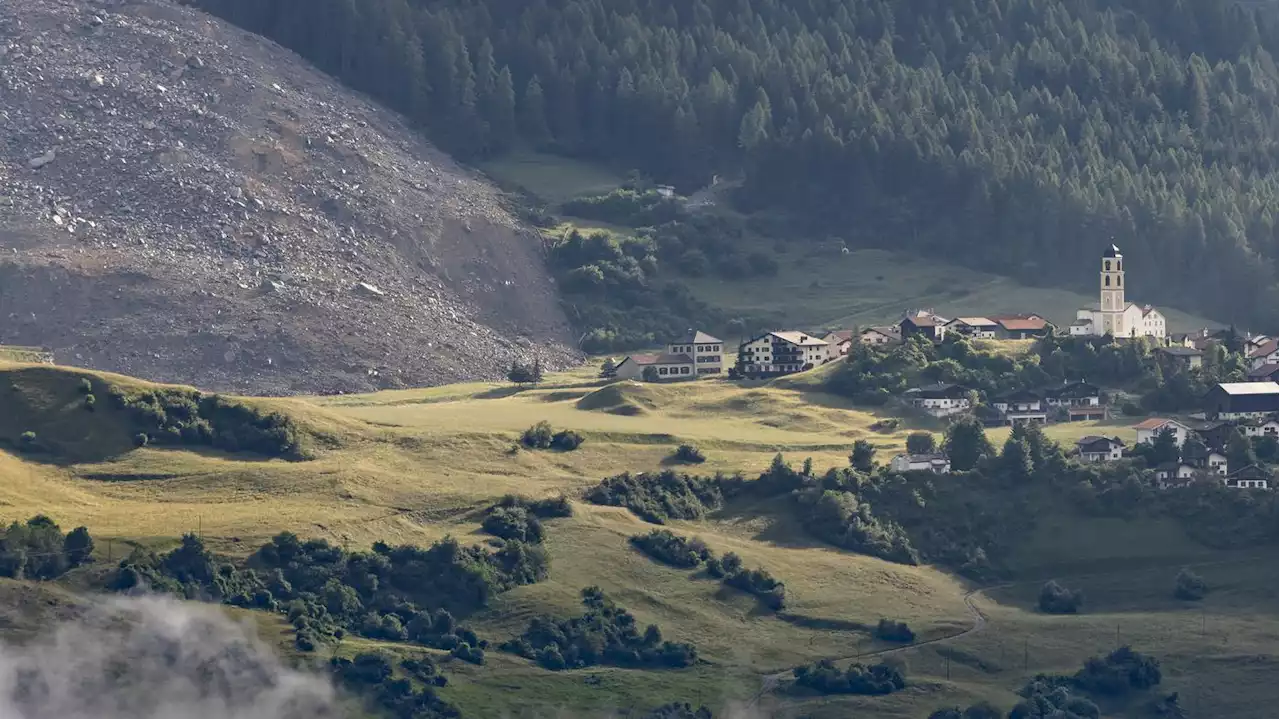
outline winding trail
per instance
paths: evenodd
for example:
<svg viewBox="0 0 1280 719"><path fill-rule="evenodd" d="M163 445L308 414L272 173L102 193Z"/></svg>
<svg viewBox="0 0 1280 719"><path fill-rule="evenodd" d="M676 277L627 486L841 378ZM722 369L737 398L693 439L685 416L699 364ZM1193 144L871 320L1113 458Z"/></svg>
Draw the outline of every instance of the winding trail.
<svg viewBox="0 0 1280 719"><path fill-rule="evenodd" d="M925 646L956 640L976 633L988 627L989 619L975 603L975 597L992 590L1047 581L1046 577L983 586L970 590L963 595L962 600L972 620L971 626L960 631L921 641L899 646L889 647L848 655L828 658L833 662L854 661L871 657L885 656ZM1272 556L1264 552L1230 559L1198 562L1170 562L1150 565L1137 569L1131 567L1059 576L1057 578L1068 580L1095 578L1120 574L1129 574L1167 570L1173 567L1195 567L1218 566L1252 562ZM784 681L793 675L791 670L762 673L762 687L750 700L748 707L755 706L764 695L774 690Z"/></svg>

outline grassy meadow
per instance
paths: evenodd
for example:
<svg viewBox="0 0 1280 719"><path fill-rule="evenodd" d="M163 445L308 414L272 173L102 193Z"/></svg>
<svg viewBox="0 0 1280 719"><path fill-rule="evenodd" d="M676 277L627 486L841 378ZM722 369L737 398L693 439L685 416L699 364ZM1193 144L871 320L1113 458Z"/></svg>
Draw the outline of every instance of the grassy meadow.
<svg viewBox="0 0 1280 719"><path fill-rule="evenodd" d="M983 590L936 568L898 565L823 545L767 501L727 508L702 521L673 521L672 531L701 537L715 552L738 552L748 567L763 566L787 584L788 607L780 616L760 611L749 596L724 590L718 582L656 563L628 546L628 537L653 528L624 510L574 501L575 516L547 522L551 578L504 593L469 623L495 643L519 633L533 614L577 615L581 587L595 583L645 623L657 623L667 637L694 643L704 661L689 671L642 671L602 667L557 673L495 650L484 668L451 661L449 686L441 692L471 716L584 714L681 700L722 707L751 705L769 715L922 717L938 705L987 699L1008 707L1018 686L1037 671L1070 671L1088 656L1114 647L1116 635L1166 662L1169 688L1240 717L1269 716L1276 699L1275 547L1255 555L1215 552L1193 542L1174 524L1058 516L1044 518L1018 557L1016 583ZM709 458L692 472L760 472L778 451L795 464L810 456L818 470L846 464L849 447L859 437L873 441L883 459L902 448L911 420L888 434L870 429L880 416L817 390L823 370L752 386L714 380L667 385L600 382L594 365L554 375L534 389L494 383L284 400L247 399L291 414L308 435L310 461L271 460L210 450L135 447L123 441L110 408L87 413L77 398L81 379L105 376L67 369L0 363L0 396L19 400L28 414L0 413L0 504L5 522L45 512L67 527L85 524L99 538L98 554L118 557L130 542L165 547L184 532L199 531L216 551L241 556L281 529L361 548L377 541L424 544L448 535L481 543L480 512L502 494L572 497L612 473L663 469L678 443L695 443ZM891 652L908 667L909 688L887 697L805 697L762 691L793 666L826 657L851 658L891 649L868 631L883 616L907 621L924 643ZM1086 614L1066 617L1036 613L1034 596L1047 576L1087 591ZM517 449L521 431L540 420L583 433L587 441L574 453ZM1194 564L1215 591L1201 604L1189 605L1171 599L1173 576L1182 564ZM14 451L17 436L29 426L46 438L83 450L57 460ZM1055 425L1050 434L1063 443L1089 433L1132 433L1121 426ZM376 644L395 654L426 649L350 638L336 650L351 654ZM263 617L264 636L289 640L274 617ZM148 384L108 375L107 380L138 389Z"/></svg>

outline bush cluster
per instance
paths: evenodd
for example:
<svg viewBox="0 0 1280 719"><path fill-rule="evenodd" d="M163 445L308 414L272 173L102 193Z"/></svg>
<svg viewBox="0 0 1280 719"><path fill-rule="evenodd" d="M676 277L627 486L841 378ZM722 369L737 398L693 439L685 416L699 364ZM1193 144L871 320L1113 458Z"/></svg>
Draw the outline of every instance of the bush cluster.
<svg viewBox="0 0 1280 719"><path fill-rule="evenodd" d="M584 439L581 434L573 430L562 430L557 433L547 421L541 421L524 431L520 443L531 449L553 449L561 451L574 451L583 443Z"/></svg>
<svg viewBox="0 0 1280 719"><path fill-rule="evenodd" d="M535 617L524 633L504 644L503 649L536 661L545 668L553 670L571 669L602 664L640 668L669 667L688 667L697 660L697 653L692 645L664 640L658 626L650 625L641 633L633 615L607 598L599 588L594 586L582 589L582 597L586 610L582 616L567 620L557 620L551 617Z"/></svg>
<svg viewBox="0 0 1280 719"><path fill-rule="evenodd" d="M713 719L713 712L704 706L694 707L688 703L672 702L656 708L644 715L643 719Z"/></svg>
<svg viewBox="0 0 1280 719"><path fill-rule="evenodd" d="M684 216L683 207L679 201L664 197L654 190L617 189L606 194L572 199L562 204L562 210L567 214L580 218L597 220L613 224L633 227L652 226L671 221Z"/></svg>
<svg viewBox="0 0 1280 719"><path fill-rule="evenodd" d="M572 515L572 507L566 496L536 500L531 500L513 495L506 495L487 510L482 526L484 530L500 538L530 543L540 543L546 534L540 519L546 518L567 517Z"/></svg>
<svg viewBox="0 0 1280 719"><path fill-rule="evenodd" d="M246 451L276 457L301 459L300 434L293 422L285 415L269 412L213 394L203 394L197 391L172 388L149 390L130 394L113 386L108 392L115 406L126 411L144 439L140 441L135 437L135 444L206 445L232 452Z"/></svg>
<svg viewBox="0 0 1280 719"><path fill-rule="evenodd" d="M64 534L59 526L47 516L38 515L28 519L26 523L13 522L0 536L0 576L18 579L48 580L57 578L71 569L90 561L94 543L86 527L75 528L70 533Z"/></svg>
<svg viewBox="0 0 1280 719"><path fill-rule="evenodd" d="M1071 590L1059 584L1054 580L1050 580L1043 586L1038 599L1038 606L1041 612L1056 614L1076 614L1082 606L1084 601L1083 591L1077 590Z"/></svg>
<svg viewBox="0 0 1280 719"><path fill-rule="evenodd" d="M1142 653L1134 651L1129 646L1122 646L1104 657L1094 657L1087 660L1084 665L1072 678L1076 686L1087 692L1110 696L1120 696L1132 690L1144 690L1160 684L1162 677L1159 661Z"/></svg>
<svg viewBox="0 0 1280 719"><path fill-rule="evenodd" d="M874 633L877 638L887 641L906 643L914 641L916 636L905 622L897 621L883 618L879 620Z"/></svg>
<svg viewBox="0 0 1280 719"><path fill-rule="evenodd" d="M429 658L407 660L400 665L427 685L417 690L409 679L396 676L390 660L380 653L360 653L351 658L333 657L330 661L330 670L339 684L370 698L377 707L396 719L440 719L460 717L461 713L456 706L440 698L434 688L446 685L443 675L436 674L435 666ZM413 662L412 669L404 665L409 661Z"/></svg>
<svg viewBox="0 0 1280 719"><path fill-rule="evenodd" d="M824 659L812 665L800 666L793 669L793 674L797 685L823 694L843 694L882 695L905 689L906 683L903 674L897 667L882 663L869 666L858 663L852 663L843 671L837 668L831 660Z"/></svg>
<svg viewBox="0 0 1280 719"><path fill-rule="evenodd" d="M697 538L687 539L664 529L655 529L644 535L637 535L630 537L630 543L642 552L659 561L675 567L687 569L697 567L712 556L711 552L704 542Z"/></svg>
<svg viewBox="0 0 1280 719"><path fill-rule="evenodd" d="M461 659L480 663L487 644L468 629L458 625L451 612L470 612L485 606L494 594L545 578L549 565L543 548L512 539L493 553L479 547L465 547L449 537L425 549L407 545L396 547L377 542L371 552L348 552L323 540L302 540L288 532L279 534L253 554L243 568L217 563L198 538L188 534L177 549L162 555L137 550L122 562L108 583L110 588L124 592L142 586L179 593L189 598L209 598L234 605L256 607L285 613L296 629L296 646L307 651L348 631L376 639L413 642L452 651Z"/></svg>
<svg viewBox="0 0 1280 719"><path fill-rule="evenodd" d="M703 517L708 512L722 507L726 498L733 495L743 485L740 477L727 478L719 474L713 477L682 474L668 470L658 473L622 474L607 478L586 493L586 499L594 504L624 507L646 521L661 525L668 519L695 519Z"/></svg>

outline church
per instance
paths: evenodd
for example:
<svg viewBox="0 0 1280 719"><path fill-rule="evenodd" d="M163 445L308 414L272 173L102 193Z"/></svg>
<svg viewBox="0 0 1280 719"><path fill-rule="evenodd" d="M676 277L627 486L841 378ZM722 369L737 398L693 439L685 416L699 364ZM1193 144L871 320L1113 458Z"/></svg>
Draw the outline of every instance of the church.
<svg viewBox="0 0 1280 719"><path fill-rule="evenodd" d="M1113 244L1103 255L1100 277L1100 305L1078 310L1076 319L1070 327L1070 335L1075 336L1152 337L1163 340L1167 335L1165 317L1150 305L1140 305L1125 301L1123 257L1119 249Z"/></svg>

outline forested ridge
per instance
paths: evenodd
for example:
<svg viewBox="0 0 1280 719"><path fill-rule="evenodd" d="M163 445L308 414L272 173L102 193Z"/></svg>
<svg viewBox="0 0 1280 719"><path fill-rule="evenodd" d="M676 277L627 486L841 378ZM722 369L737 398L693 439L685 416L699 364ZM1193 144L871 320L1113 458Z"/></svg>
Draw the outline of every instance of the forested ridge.
<svg viewBox="0 0 1280 719"><path fill-rule="evenodd" d="M907 248L1036 282L1092 286L1099 248L1112 237L1125 250L1136 300L1175 305L1261 329L1277 326L1277 22L1273 5L1249 7L1221 0L383 0L190 0L204 8L293 48L328 72L411 116L441 145L464 157L493 156L524 144L636 168L688 191L707 183L714 173L743 175L738 207L784 214L797 237L835 235L856 246Z"/></svg>

